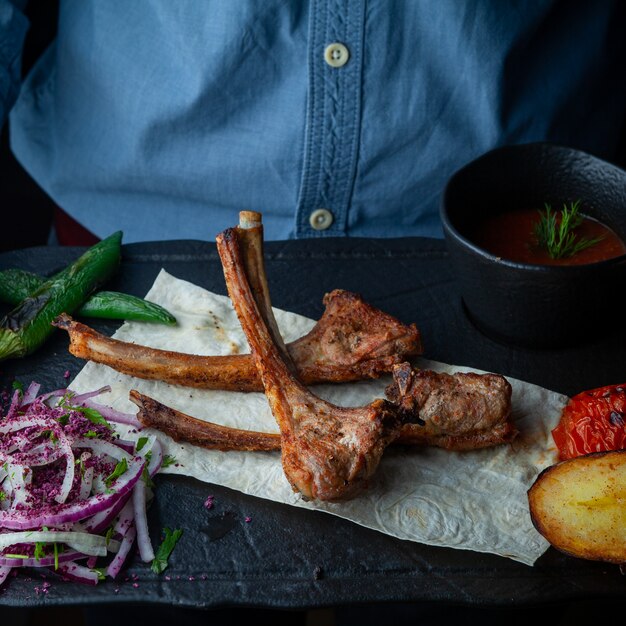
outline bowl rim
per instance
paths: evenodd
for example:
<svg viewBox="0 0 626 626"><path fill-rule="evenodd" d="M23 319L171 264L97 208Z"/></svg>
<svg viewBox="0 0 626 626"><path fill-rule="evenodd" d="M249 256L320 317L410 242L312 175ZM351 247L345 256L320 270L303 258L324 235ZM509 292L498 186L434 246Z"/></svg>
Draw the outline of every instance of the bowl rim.
<svg viewBox="0 0 626 626"><path fill-rule="evenodd" d="M456 170L448 179L444 187L439 210L444 235L453 238L474 254L490 261L519 270L525 270L535 272L556 272L569 273L590 271L626 262L626 252L618 256L590 263L569 265L558 265L535 263L527 263L516 261L494 254L479 246L462 234L453 225L447 211L447 201L452 182L459 175L480 161L504 151L512 151L532 148L554 150L560 152L564 151L585 156L621 172L626 176L626 170L585 151L550 142L531 142L518 144L505 144L494 148L478 156Z"/></svg>

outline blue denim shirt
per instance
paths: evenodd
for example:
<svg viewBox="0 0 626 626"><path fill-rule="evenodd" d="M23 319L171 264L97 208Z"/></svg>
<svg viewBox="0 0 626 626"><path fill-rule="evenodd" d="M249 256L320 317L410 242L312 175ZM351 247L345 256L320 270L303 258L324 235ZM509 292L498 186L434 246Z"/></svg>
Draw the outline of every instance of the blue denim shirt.
<svg viewBox="0 0 626 626"><path fill-rule="evenodd" d="M412 235L441 236L438 206L447 177L468 161L498 145L543 140L573 146L610 159L615 152L626 109L624 4L618 1L486 0L105 0L61 0L57 38L23 82L10 116L12 148L22 164L59 205L100 238L122 228L125 241L192 238L212 240L217 232L236 223L239 209L263 211L267 239L339 236L395 237ZM0 108L4 116L17 95L19 50L26 22L12 0L0 0Z"/></svg>

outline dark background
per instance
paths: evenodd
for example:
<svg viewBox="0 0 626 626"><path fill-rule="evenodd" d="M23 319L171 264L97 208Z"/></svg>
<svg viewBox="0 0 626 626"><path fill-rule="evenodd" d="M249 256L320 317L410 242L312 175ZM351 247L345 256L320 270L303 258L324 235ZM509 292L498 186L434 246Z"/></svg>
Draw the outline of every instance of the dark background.
<svg viewBox="0 0 626 626"><path fill-rule="evenodd" d="M0 203L2 223L0 230L0 251L4 251L37 245L47 244L49 231L55 204L39 187L14 158L9 148L8 135L8 124L3 124L0 140ZM50 43L55 35L58 12L58 3L54 0L31 0L25 12L31 23L26 39L23 57L22 74L26 74L40 55Z"/></svg>

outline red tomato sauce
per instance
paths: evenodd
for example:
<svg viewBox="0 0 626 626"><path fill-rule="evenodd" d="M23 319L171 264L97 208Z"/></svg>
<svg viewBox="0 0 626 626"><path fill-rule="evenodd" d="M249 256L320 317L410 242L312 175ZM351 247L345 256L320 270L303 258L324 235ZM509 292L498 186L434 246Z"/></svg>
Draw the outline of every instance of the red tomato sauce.
<svg viewBox="0 0 626 626"><path fill-rule="evenodd" d="M535 225L540 220L540 212L536 209L521 209L507 212L490 217L477 223L469 238L476 244L494 255L516 262L545 265L580 265L593 263L626 254L626 245L614 231L597 220L583 215L583 223L573 231L578 237L589 239L603 237L598 243L577 253L573 256L554 260L548 252L537 245L534 233Z"/></svg>
<svg viewBox="0 0 626 626"><path fill-rule="evenodd" d="M571 398L562 413L559 424L552 432L553 439L559 451L559 459L563 460L594 452L612 451L626 448L626 384L606 386L583 392Z"/></svg>

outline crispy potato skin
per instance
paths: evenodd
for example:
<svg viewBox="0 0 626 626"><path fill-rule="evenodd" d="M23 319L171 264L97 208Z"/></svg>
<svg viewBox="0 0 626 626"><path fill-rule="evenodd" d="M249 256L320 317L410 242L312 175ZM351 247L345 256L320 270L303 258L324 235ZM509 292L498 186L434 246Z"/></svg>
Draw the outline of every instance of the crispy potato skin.
<svg viewBox="0 0 626 626"><path fill-rule="evenodd" d="M626 450L592 453L557 463L541 472L528 492L531 519L537 530L557 549L567 554L580 558L619 564L626 564Z"/></svg>

